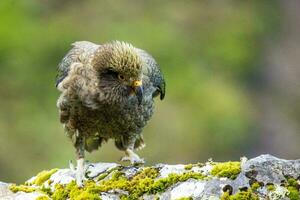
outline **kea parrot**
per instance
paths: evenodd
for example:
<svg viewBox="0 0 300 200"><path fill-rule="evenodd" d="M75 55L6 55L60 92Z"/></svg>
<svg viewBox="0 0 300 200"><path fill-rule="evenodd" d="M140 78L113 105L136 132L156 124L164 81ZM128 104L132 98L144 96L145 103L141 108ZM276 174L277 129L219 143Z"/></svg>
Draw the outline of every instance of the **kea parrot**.
<svg viewBox="0 0 300 200"><path fill-rule="evenodd" d="M60 117L60 121L63 125L67 136L71 139L76 151L76 159L77 163L76 172L76 183L82 187L84 181L86 168L85 163L85 151L90 152L99 148L103 143L110 139L114 140L115 145L119 150L124 151L125 155L121 160L128 161L132 164L144 163L144 160L139 157L134 150L142 149L145 145L143 140L142 131L147 122L152 116L154 108L154 98L159 97L162 101L165 96L165 81L163 75L159 66L153 57L144 50L135 47L127 42L115 41L110 42L100 45L86 41L80 41L72 44L72 47L62 60L58 66L58 72L56 80L56 88L61 92L57 102Z"/></svg>

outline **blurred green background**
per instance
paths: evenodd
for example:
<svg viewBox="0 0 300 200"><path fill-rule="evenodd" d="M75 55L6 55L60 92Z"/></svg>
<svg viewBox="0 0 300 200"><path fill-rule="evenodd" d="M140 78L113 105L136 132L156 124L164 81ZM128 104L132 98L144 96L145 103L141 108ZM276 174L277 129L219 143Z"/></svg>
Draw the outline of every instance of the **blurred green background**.
<svg viewBox="0 0 300 200"><path fill-rule="evenodd" d="M156 59L164 72L167 83L167 92L165 101L156 100L156 112L144 131L147 147L138 154L146 158L148 166L155 163L184 163L203 162L212 157L216 160L237 160L242 156L252 157L264 153L268 153L287 158L299 158L300 133L296 123L300 116L299 91L297 57L296 52L300 48L292 38L296 38L297 28L291 28L300 21L292 1L276 1L258 0L248 1L234 0L218 1L214 0L158 1L129 1L117 0L111 1L77 0L0 0L0 180L7 182L21 182L42 170L56 167L63 168L68 167L68 160L74 159L74 149L66 136L59 121L56 100L59 94L54 85L57 65L68 50L74 41L86 40L101 43L114 40L124 40L151 53ZM98 151L87 156L90 161L115 162L123 155L114 146L111 141Z"/></svg>

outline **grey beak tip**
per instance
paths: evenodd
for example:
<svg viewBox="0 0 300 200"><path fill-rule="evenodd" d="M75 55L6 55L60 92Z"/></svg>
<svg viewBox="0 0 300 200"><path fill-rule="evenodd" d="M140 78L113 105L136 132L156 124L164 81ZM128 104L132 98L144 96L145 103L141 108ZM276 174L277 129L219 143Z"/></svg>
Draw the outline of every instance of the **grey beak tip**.
<svg viewBox="0 0 300 200"><path fill-rule="evenodd" d="M138 104L141 105L143 98L143 87L141 86L137 87L135 89L136 97L137 95Z"/></svg>

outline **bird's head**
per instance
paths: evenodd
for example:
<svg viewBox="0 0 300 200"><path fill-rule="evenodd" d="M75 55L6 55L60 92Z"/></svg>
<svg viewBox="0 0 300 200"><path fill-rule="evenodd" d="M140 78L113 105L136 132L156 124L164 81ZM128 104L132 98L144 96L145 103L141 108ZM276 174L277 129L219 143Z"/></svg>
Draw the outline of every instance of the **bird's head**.
<svg viewBox="0 0 300 200"><path fill-rule="evenodd" d="M114 102L119 102L127 99L130 97L135 96L140 104L142 102L143 94L142 70L143 62L139 56L136 48L130 44L123 42L116 41L102 45L99 49L98 49L93 60L93 64L96 70L99 75L99 86L104 93L104 99Z"/></svg>

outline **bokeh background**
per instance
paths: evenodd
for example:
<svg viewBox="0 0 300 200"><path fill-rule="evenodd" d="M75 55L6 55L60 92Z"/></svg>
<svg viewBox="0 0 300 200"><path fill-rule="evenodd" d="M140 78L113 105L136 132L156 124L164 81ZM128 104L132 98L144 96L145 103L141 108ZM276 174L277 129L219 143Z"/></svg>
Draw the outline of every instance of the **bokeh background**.
<svg viewBox="0 0 300 200"><path fill-rule="evenodd" d="M148 166L155 163L186 163L203 162L210 158L218 161L227 160L238 160L242 156L253 157L264 153L268 153L289 159L300 158L300 134L299 130L300 110L300 66L300 14L298 10L300 2L296 0L255 0L251 1L233 0L218 1L214 0L133 1L125 0L104 1L88 0L0 0L0 180L7 182L22 182L43 169L68 167L68 160L74 159L74 149L65 135L59 122L56 101L59 94L54 85L57 65L74 41L87 40L99 43L115 40L125 40L151 53L162 67L167 83L166 99L162 102L156 100L156 112L144 131L147 147L138 153L146 158ZM116 162L122 155L114 146L111 141L98 151L87 156L90 161Z"/></svg>

